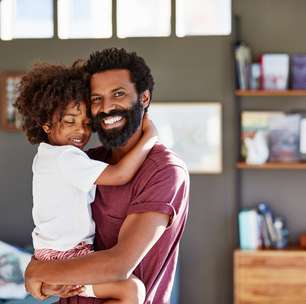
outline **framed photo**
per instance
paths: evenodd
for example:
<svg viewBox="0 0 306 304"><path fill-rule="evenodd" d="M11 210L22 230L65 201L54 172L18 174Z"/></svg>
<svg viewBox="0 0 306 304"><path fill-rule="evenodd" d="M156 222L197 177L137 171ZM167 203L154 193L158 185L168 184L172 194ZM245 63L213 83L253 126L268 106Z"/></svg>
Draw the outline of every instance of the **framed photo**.
<svg viewBox="0 0 306 304"><path fill-rule="evenodd" d="M152 102L149 111L150 117L154 122L158 130L159 136L161 142L180 156L186 163L190 173L210 173L217 174L222 172L222 111L221 104L217 102Z"/></svg>
<svg viewBox="0 0 306 304"><path fill-rule="evenodd" d="M14 104L17 97L17 87L20 81L23 74L19 72L9 72L5 73L0 73L0 99L1 129L9 131L16 131L20 130L21 126L21 121L19 116L14 107Z"/></svg>

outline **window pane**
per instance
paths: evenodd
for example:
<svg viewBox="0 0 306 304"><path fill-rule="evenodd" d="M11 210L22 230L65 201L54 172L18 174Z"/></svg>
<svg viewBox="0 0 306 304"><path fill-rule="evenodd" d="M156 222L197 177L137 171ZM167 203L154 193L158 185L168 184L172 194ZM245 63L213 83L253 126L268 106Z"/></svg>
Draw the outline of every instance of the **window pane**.
<svg viewBox="0 0 306 304"><path fill-rule="evenodd" d="M110 38L112 35L112 0L58 0L58 35L60 39L79 38Z"/></svg>
<svg viewBox="0 0 306 304"><path fill-rule="evenodd" d="M1 8L1 39L8 40L15 38L49 38L53 37L53 0L3 0L0 2Z"/></svg>
<svg viewBox="0 0 306 304"><path fill-rule="evenodd" d="M196 35L229 35L231 32L231 0L176 0L176 35L180 37Z"/></svg>
<svg viewBox="0 0 306 304"><path fill-rule="evenodd" d="M119 38L134 37L150 37L170 36L171 32L171 0L145 0L147 1L139 0L117 0L117 34Z"/></svg>

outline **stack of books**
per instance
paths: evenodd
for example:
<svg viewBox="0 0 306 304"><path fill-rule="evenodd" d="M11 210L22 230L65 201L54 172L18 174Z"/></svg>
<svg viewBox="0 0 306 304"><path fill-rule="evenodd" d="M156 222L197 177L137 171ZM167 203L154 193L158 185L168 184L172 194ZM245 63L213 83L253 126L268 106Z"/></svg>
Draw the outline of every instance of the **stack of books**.
<svg viewBox="0 0 306 304"><path fill-rule="evenodd" d="M285 224L285 220L280 217L274 217L272 212L267 203L260 203L256 208L250 209L244 209L239 212L239 228L240 248L243 250L270 249L271 248L278 249L282 249L288 247L288 230Z"/></svg>

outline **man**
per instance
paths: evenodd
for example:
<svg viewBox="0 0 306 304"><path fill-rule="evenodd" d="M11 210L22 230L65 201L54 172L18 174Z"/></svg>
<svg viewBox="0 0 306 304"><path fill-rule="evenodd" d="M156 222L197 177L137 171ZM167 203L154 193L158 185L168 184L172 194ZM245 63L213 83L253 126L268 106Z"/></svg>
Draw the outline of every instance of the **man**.
<svg viewBox="0 0 306 304"><path fill-rule="evenodd" d="M161 144L156 144L131 182L123 186L115 187L99 186L92 208L94 220L96 224L95 253L82 257L64 261L44 262L32 261L26 272L26 287L36 297L46 294L56 293L62 297L74 295L79 292L78 288L72 288L71 285L91 284L123 280L129 277L133 272L146 286L146 304L158 304L169 303L178 255L179 243L186 223L188 208L189 184L188 173L184 164L179 158ZM84 67L90 76L91 106L93 122L103 146L88 152L90 157L110 163L116 163L135 145L142 135L141 127L143 116L150 104L154 83L150 70L142 58L133 53L129 53L122 49L113 48L93 53ZM102 300L89 298L74 298L62 299L60 303L118 303L113 299ZM53 289L49 284L58 284Z"/></svg>

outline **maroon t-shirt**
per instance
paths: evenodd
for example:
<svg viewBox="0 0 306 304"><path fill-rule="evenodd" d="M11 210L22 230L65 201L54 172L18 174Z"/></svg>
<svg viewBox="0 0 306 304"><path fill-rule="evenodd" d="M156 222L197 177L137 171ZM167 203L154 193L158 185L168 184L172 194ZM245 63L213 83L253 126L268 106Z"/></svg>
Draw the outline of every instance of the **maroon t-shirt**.
<svg viewBox="0 0 306 304"><path fill-rule="evenodd" d="M147 293L145 304L166 304L170 302L171 291L173 284L178 254L179 242L182 236L187 218L189 198L189 176L185 164L176 155L161 144L156 144L133 179L124 186L98 186L95 200L92 205L93 215L96 225L95 250L102 250L111 248L116 244L121 226L128 214L156 211L170 215L170 222L165 232L136 268L134 274L145 284ZM68 301L63 299L60 303L69 303L94 304L102 303L102 300L79 297L74 297ZM94 159L104 161L106 156L106 151L102 148L89 150L88 155Z"/></svg>

